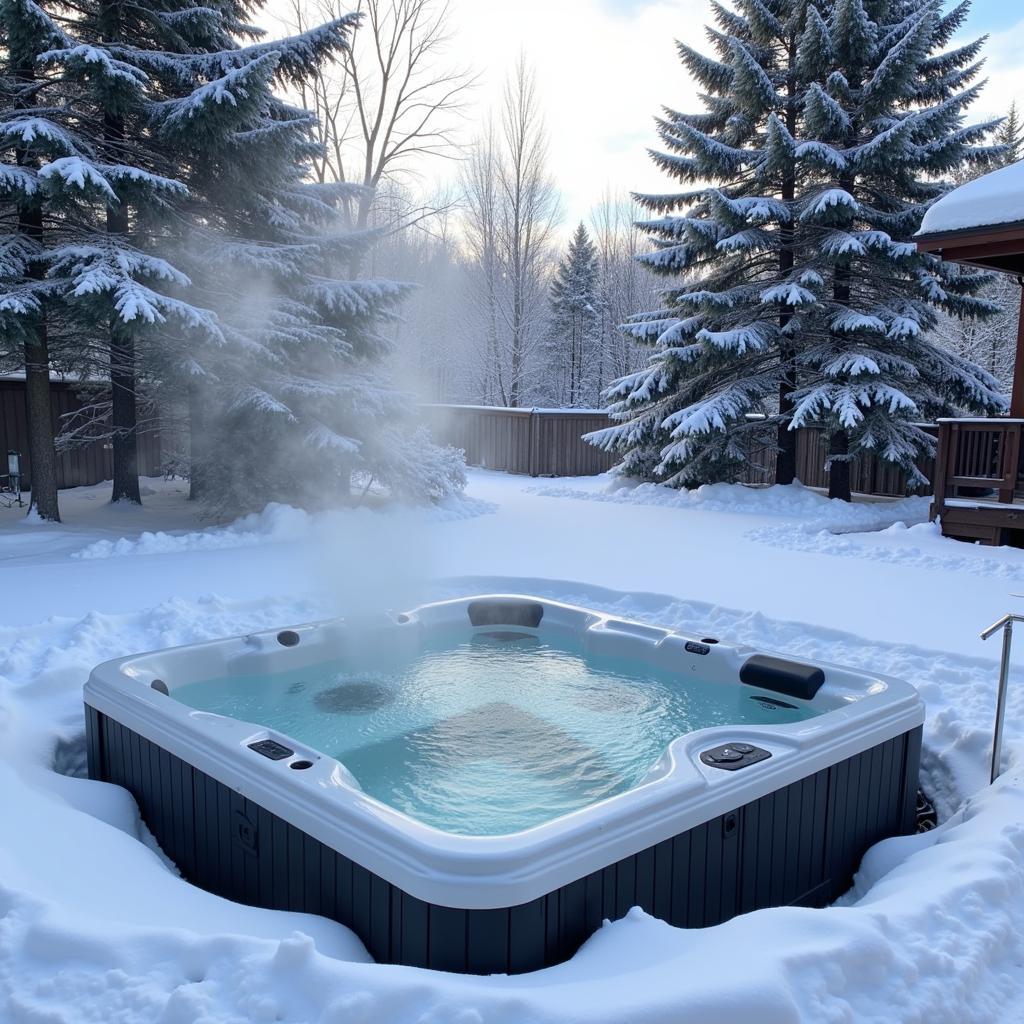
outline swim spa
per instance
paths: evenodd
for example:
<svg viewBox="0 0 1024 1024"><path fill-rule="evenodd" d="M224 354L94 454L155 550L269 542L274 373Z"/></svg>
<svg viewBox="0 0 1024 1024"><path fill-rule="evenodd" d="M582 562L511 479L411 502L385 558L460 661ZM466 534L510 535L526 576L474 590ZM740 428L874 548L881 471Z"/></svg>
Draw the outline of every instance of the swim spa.
<svg viewBox="0 0 1024 1024"><path fill-rule="evenodd" d="M676 926L702 927L766 905L825 905L846 889L864 851L878 839L914 830L923 704L907 683L833 666L798 662L713 638L668 630L529 596L489 595L430 604L396 616L351 623L337 620L119 659L95 668L84 690L90 777L125 786L135 797L148 827L187 879L222 896L256 905L322 914L353 928L377 961L479 973L529 971L567 959L605 919L619 918L636 905Z"/></svg>

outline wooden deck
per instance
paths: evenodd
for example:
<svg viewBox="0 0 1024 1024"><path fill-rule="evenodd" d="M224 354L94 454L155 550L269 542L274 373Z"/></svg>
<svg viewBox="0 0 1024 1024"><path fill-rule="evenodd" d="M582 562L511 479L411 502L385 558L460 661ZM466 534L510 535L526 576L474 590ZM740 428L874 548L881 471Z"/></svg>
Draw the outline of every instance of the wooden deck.
<svg viewBox="0 0 1024 1024"><path fill-rule="evenodd" d="M943 536L991 545L1011 544L1024 547L1024 481L1021 464L1024 418L964 418L940 420L935 478L935 495L931 509L931 519L940 519Z"/></svg>

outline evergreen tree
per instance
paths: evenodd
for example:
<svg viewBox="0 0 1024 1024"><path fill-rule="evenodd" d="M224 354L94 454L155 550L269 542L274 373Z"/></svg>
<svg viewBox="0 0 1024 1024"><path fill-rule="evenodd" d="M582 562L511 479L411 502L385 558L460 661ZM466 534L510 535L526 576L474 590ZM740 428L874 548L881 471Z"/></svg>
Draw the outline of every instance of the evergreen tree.
<svg viewBox="0 0 1024 1024"><path fill-rule="evenodd" d="M295 85L324 59L326 29L317 30L291 40L247 48L254 63L238 64L231 51L189 62L199 80L190 98L162 104L156 115L160 136L181 156L191 197L190 228L181 241L182 257L197 295L216 313L224 342L190 347L164 346L169 365L161 372L171 394L187 399L191 410L193 494L223 509L258 507L272 499L311 503L349 500L353 478L365 490L372 481L413 500L434 500L463 485L461 460L452 449L437 449L417 426L413 400L386 380L381 364L391 345L380 327L392 319L408 288L393 281L351 278L377 234L349 230L343 208L365 190L345 183L315 183L309 169L318 151L312 116L275 96L273 84L283 79ZM217 109L218 131L211 139L195 130L192 110L197 104ZM215 97L222 88L242 88L247 102L225 107ZM355 20L347 17L327 29L349 31ZM221 125L229 130L220 142ZM243 83L236 76L252 73Z"/></svg>
<svg viewBox="0 0 1024 1024"><path fill-rule="evenodd" d="M678 195L640 197L647 207L665 215L647 223L659 248L646 259L657 272L686 277L666 293L664 309L637 316L627 330L655 348L649 368L617 381L607 392L620 425L590 436L601 447L624 452L623 471L680 486L737 477L753 441L763 440L766 426L785 432L816 419L826 422L832 442L832 492L848 497L848 454L867 448L915 473L914 457L933 442L914 422L958 407L986 411L1002 408L995 381L975 366L932 345L924 335L940 306L958 315L986 316L993 305L973 297L984 276L959 274L909 242L929 204L945 189L938 179L968 160L986 158L980 143L993 125L964 126L964 110L975 99L980 42L942 52L968 13L966 2L943 17L939 0L830 0L790 3L779 0L736 0L733 10L714 4L718 30L709 30L718 60L681 48L683 60L705 89L703 114L668 114L659 124L668 153L654 155L660 166L683 183L714 182Z"/></svg>
<svg viewBox="0 0 1024 1024"><path fill-rule="evenodd" d="M192 392L197 476L220 507L257 506L276 496L309 500L333 480L347 483L353 468L415 497L435 497L459 485L462 472L453 452L434 449L409 423L409 401L380 377L377 367L384 345L376 326L405 291L393 282L351 281L344 272L373 239L342 230L338 204L351 197L351 187L310 184L307 170L316 146L311 115L282 101L273 91L280 82L296 83L345 46L355 18L341 18L291 39L251 43L263 33L247 22L252 4L227 0L213 7L168 0L144 0L128 8L109 0L84 0L65 27L52 27L26 48L27 61L46 75L47 88L60 100L5 129L31 141L38 170L3 166L5 184L37 199L55 228L49 248L22 242L46 274L34 281L24 261L6 260L0 314L24 324L39 315L44 296L47 315L73 318L84 370L94 375L96 346L102 346L110 374L116 498L138 499L134 461L135 401L141 370L148 386L174 396ZM37 20L48 20L33 0L2 0L5 12L21 7Z"/></svg>
<svg viewBox="0 0 1024 1024"><path fill-rule="evenodd" d="M1002 148L1002 152L995 166L1003 166L1019 161L1024 155L1024 129L1022 125L1016 102L1010 104L1006 117L996 133L995 140L996 144Z"/></svg>
<svg viewBox="0 0 1024 1024"><path fill-rule="evenodd" d="M797 148L809 86L815 71L813 41L827 31L817 10L802 0L736 0L733 10L713 2L716 26L706 29L715 58L679 44L681 60L702 89L703 112L688 115L667 109L657 123L665 151L651 153L656 165L689 189L675 194L636 196L637 202L660 217L639 223L651 236L657 250L641 259L653 272L675 280L662 294L663 308L638 315L624 328L637 342L654 349L647 367L614 382L606 392L611 414L621 425L590 435L591 442L623 454L622 472L679 486L737 477L755 447L774 444L779 452L776 481L791 482L795 471L794 437L789 430L797 352L804 343L803 307L814 299L803 266Z"/></svg>
<svg viewBox="0 0 1024 1024"><path fill-rule="evenodd" d="M965 125L965 110L978 95L981 39L951 51L946 48L970 11L966 1L944 15L938 0L834 0L820 53L819 86L805 112L812 186L801 219L817 257L815 271L824 284L815 286L815 343L800 356L811 382L797 392L793 425L824 421L830 436L830 495L850 499L849 459L867 449L905 469L914 483L927 483L914 466L919 453L933 451L934 441L917 423L961 410L985 414L1006 409L996 380L976 365L936 345L929 334L942 310L959 317L984 318L997 310L991 302L975 295L988 279L983 273L966 273L930 254L920 254L911 240L928 206L947 189L941 179L968 162L985 162L990 152L981 145L994 124Z"/></svg>
<svg viewBox="0 0 1024 1024"><path fill-rule="evenodd" d="M52 120L52 107L61 103L48 81L40 80L36 65L36 55L66 42L66 35L36 4L19 0L4 0L0 5L0 223L4 228L0 243L0 334L4 339L2 356L25 370L31 485L30 510L46 521L60 521L50 393L50 357L47 327L47 297L55 285L46 279L46 253L54 244L44 213L46 195L54 188L39 174L43 161L79 156L82 144Z"/></svg>
<svg viewBox="0 0 1024 1024"><path fill-rule="evenodd" d="M559 265L550 289L551 313L550 327L553 362L560 379L560 402L570 407L592 403L596 397L593 381L598 353L601 299L599 294L597 250L584 225L580 223L571 240L565 256Z"/></svg>
<svg viewBox="0 0 1024 1024"><path fill-rule="evenodd" d="M138 6L114 14L105 1L77 9L73 18L63 11L61 24L31 0L3 0L0 15L9 62L22 68L23 101L4 110L0 138L13 149L17 176L6 162L4 169L21 209L26 211L6 246L30 254L30 259L7 266L0 306L9 327L26 335L26 370L46 382L46 394L30 412L33 432L49 423L47 331L59 317L72 322L79 350L66 356L77 360L84 376L97 376L100 337L111 386L111 434L114 444L114 500L138 500L134 426L136 348L169 320L189 335L217 335L213 317L171 293L188 285L186 275L158 254L160 226L188 189L168 174L168 158L155 143L149 120L158 83L131 61L136 46L104 44L120 35L120 18L139 17L138 38L145 42L144 24L160 25L160 18Z"/></svg>

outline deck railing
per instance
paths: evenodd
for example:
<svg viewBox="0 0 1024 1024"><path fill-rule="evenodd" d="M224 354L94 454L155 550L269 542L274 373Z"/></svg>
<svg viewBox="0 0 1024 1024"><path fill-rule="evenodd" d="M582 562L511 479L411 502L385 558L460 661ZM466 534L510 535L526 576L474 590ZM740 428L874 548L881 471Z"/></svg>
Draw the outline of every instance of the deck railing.
<svg viewBox="0 0 1024 1024"><path fill-rule="evenodd" d="M1014 503L1021 470L1022 438L1024 431L1024 419L1007 418L939 419L938 445L934 486L934 514L940 517L948 501L963 498L1008 504Z"/></svg>

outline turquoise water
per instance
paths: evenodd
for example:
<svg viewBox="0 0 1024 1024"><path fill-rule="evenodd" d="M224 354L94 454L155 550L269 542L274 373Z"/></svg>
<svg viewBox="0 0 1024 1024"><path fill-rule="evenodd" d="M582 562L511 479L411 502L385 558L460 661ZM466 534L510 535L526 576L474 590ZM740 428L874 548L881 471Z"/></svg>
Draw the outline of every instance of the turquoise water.
<svg viewBox="0 0 1024 1024"><path fill-rule="evenodd" d="M645 777L673 738L702 727L726 724L776 724L801 720L817 713L808 709L763 708L743 685L718 686L687 676L659 673L623 658L585 658L579 648L507 629L425 649L411 659L374 660L374 667L342 659L280 674L214 679L173 690L174 698L194 708L238 718L274 729L344 763L365 792L427 824L461 835L499 835L526 829L634 787Z"/></svg>

